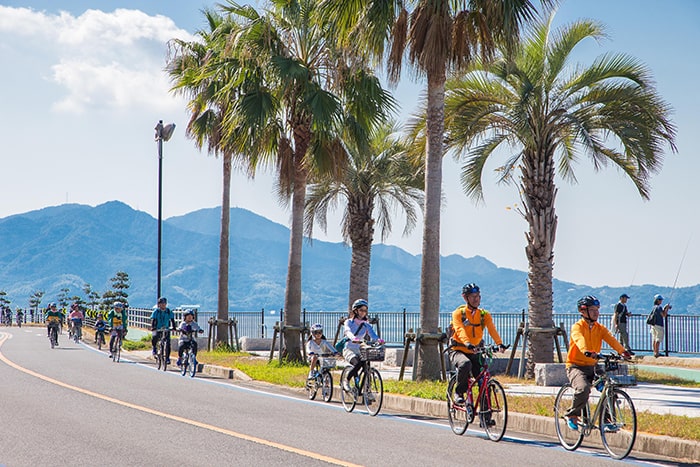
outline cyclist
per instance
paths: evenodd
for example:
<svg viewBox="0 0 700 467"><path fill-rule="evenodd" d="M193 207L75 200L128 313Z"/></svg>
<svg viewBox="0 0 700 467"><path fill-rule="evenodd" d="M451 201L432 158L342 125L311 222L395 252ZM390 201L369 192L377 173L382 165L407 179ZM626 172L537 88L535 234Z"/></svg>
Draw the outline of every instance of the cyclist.
<svg viewBox="0 0 700 467"><path fill-rule="evenodd" d="M127 336L127 313L125 306L122 302L116 301L113 305L113 310L110 311L107 317L107 321L111 329L109 346L110 352L109 356L112 357L115 351L114 346L114 342L117 335L119 334L122 340Z"/></svg>
<svg viewBox="0 0 700 467"><path fill-rule="evenodd" d="M455 389L455 404L465 404L464 394L468 387L470 372L476 378L481 371L480 356L472 351L473 347L483 345L484 326L495 343L499 346L501 352L506 351L489 312L479 308L481 300L480 287L472 282L463 286L462 291L462 297L466 303L453 311L451 324L454 331L449 342L450 348L449 357L457 372L457 383Z"/></svg>
<svg viewBox="0 0 700 467"><path fill-rule="evenodd" d="M79 339L82 339L82 324L84 316L77 302L71 305L71 311L68 317L72 327L73 333L77 335Z"/></svg>
<svg viewBox="0 0 700 467"><path fill-rule="evenodd" d="M16 313L16 319L18 326L21 326L22 322L23 324L24 315L23 311L19 308L17 308Z"/></svg>
<svg viewBox="0 0 700 467"><path fill-rule="evenodd" d="M95 343L97 343L98 334L101 333L105 334L104 333L106 329L107 325L106 321L103 318L103 314L99 313L97 317L97 319L95 323Z"/></svg>
<svg viewBox="0 0 700 467"><path fill-rule="evenodd" d="M574 390L574 396L571 407L565 414L568 427L573 430L578 430L579 419L583 408L588 400L592 383L595 376L595 368L597 361L597 356L601 349L603 340L626 359L630 359L631 355L615 338L606 327L597 322L599 315L600 302L595 296L587 295L578 300L577 306L582 318L572 325L570 335L569 348L566 361L567 375L570 383Z"/></svg>
<svg viewBox="0 0 700 467"><path fill-rule="evenodd" d="M174 315L171 310L167 307L167 299L164 297L160 297L157 302L157 307L153 312L151 316L152 344L152 353L155 358L156 352L156 346L158 341L161 336L161 333L165 333L166 343L166 361L169 365L170 361L169 357L171 352L170 337L170 331L157 331L158 329L171 328L174 332L176 329Z"/></svg>
<svg viewBox="0 0 700 467"><path fill-rule="evenodd" d="M182 357L185 351L190 347L196 358L198 346L196 339L196 333L203 333L203 331L194 319L194 310L188 309L184 311L183 320L178 329L180 332L180 337L178 343L178 355L177 366L182 366Z"/></svg>
<svg viewBox="0 0 700 467"><path fill-rule="evenodd" d="M63 315L61 311L58 311L56 303L49 303L46 312L45 316L45 320L47 324L47 335L50 339L51 333L51 329L56 328L58 336L58 329L60 325L61 321Z"/></svg>
<svg viewBox="0 0 700 467"><path fill-rule="evenodd" d="M344 336L349 339L343 350L343 355L345 360L352 365L352 369L348 372L347 379L341 382L345 391L351 392L350 381L357 376L363 364L360 357L360 341L365 340L376 341L382 345L385 341L378 337L368 320L368 302L364 299L358 299L353 303L348 317L344 323Z"/></svg>
<svg viewBox="0 0 700 467"><path fill-rule="evenodd" d="M336 350L327 340L323 333L323 326L319 323L315 323L310 328L310 335L306 344L306 350L310 363L310 368L308 376L309 381L315 379L315 370L319 355L328 353L337 354Z"/></svg>

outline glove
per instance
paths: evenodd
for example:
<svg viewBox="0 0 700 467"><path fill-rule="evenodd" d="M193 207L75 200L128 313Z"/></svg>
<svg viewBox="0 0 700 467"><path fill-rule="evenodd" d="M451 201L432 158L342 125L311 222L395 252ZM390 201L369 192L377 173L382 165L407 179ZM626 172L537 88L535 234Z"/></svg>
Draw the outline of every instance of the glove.
<svg viewBox="0 0 700 467"><path fill-rule="evenodd" d="M468 350L474 350L476 348L473 344L469 343L466 346Z"/></svg>
<svg viewBox="0 0 700 467"><path fill-rule="evenodd" d="M385 340L381 338L380 337L377 341L377 344L382 345L385 343Z"/></svg>
<svg viewBox="0 0 700 467"><path fill-rule="evenodd" d="M361 339L356 338L354 339L350 342L357 344L361 343L362 342Z"/></svg>
<svg viewBox="0 0 700 467"><path fill-rule="evenodd" d="M622 357L626 360L631 360L632 358L632 356L629 351L626 351L622 353Z"/></svg>
<svg viewBox="0 0 700 467"><path fill-rule="evenodd" d="M501 352L505 352L507 348L506 347L505 345L501 344L499 346L499 351Z"/></svg>

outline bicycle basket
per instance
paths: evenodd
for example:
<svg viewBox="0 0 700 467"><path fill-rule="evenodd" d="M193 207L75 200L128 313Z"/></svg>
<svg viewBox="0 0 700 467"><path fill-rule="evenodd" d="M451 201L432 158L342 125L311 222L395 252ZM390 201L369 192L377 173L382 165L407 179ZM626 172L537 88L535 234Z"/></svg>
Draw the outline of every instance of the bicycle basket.
<svg viewBox="0 0 700 467"><path fill-rule="evenodd" d="M619 364L616 369L607 372L610 380L614 385L621 386L637 386L637 365L632 363Z"/></svg>
<svg viewBox="0 0 700 467"><path fill-rule="evenodd" d="M321 369L326 370L331 370L335 368L336 366L336 359L334 358L321 358L320 360L321 364L320 362Z"/></svg>
<svg viewBox="0 0 700 467"><path fill-rule="evenodd" d="M385 357L385 349L382 345L381 347L361 347L360 351L361 361L384 361Z"/></svg>

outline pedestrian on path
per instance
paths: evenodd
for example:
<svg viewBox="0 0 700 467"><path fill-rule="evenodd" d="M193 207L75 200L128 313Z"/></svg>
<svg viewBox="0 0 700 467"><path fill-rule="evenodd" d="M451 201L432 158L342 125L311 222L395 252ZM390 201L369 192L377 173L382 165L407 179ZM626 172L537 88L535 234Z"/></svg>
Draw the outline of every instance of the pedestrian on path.
<svg viewBox="0 0 700 467"><path fill-rule="evenodd" d="M628 325L628 317L632 315L628 310L627 303L629 296L624 292L620 297L620 298L615 308L614 317L615 327L619 333L620 337L619 341L628 352L632 355L635 353L631 350L629 343Z"/></svg>
<svg viewBox="0 0 700 467"><path fill-rule="evenodd" d="M654 307L652 311L653 318L650 324L650 331L652 335L652 344L654 356L658 358L660 355L660 344L663 342L665 333L665 319L668 315L668 311L673 307L668 302L664 307L662 304L664 297L657 293L654 297Z"/></svg>

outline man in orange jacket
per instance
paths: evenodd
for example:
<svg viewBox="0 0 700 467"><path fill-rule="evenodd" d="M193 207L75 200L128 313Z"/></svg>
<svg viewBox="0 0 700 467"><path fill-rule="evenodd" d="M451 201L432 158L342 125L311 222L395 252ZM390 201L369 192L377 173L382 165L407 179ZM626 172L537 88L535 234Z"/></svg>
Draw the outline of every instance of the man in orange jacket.
<svg viewBox="0 0 700 467"><path fill-rule="evenodd" d="M568 379L574 390L574 396L571 408L566 412L567 423L570 429L578 431L579 418L590 394L590 388L594 378L598 354L601 350L603 340L626 359L630 359L631 355L615 338L610 331L598 322L600 303L596 297L589 295L578 300L577 305L582 318L573 325L570 334L569 348L566 363Z"/></svg>

